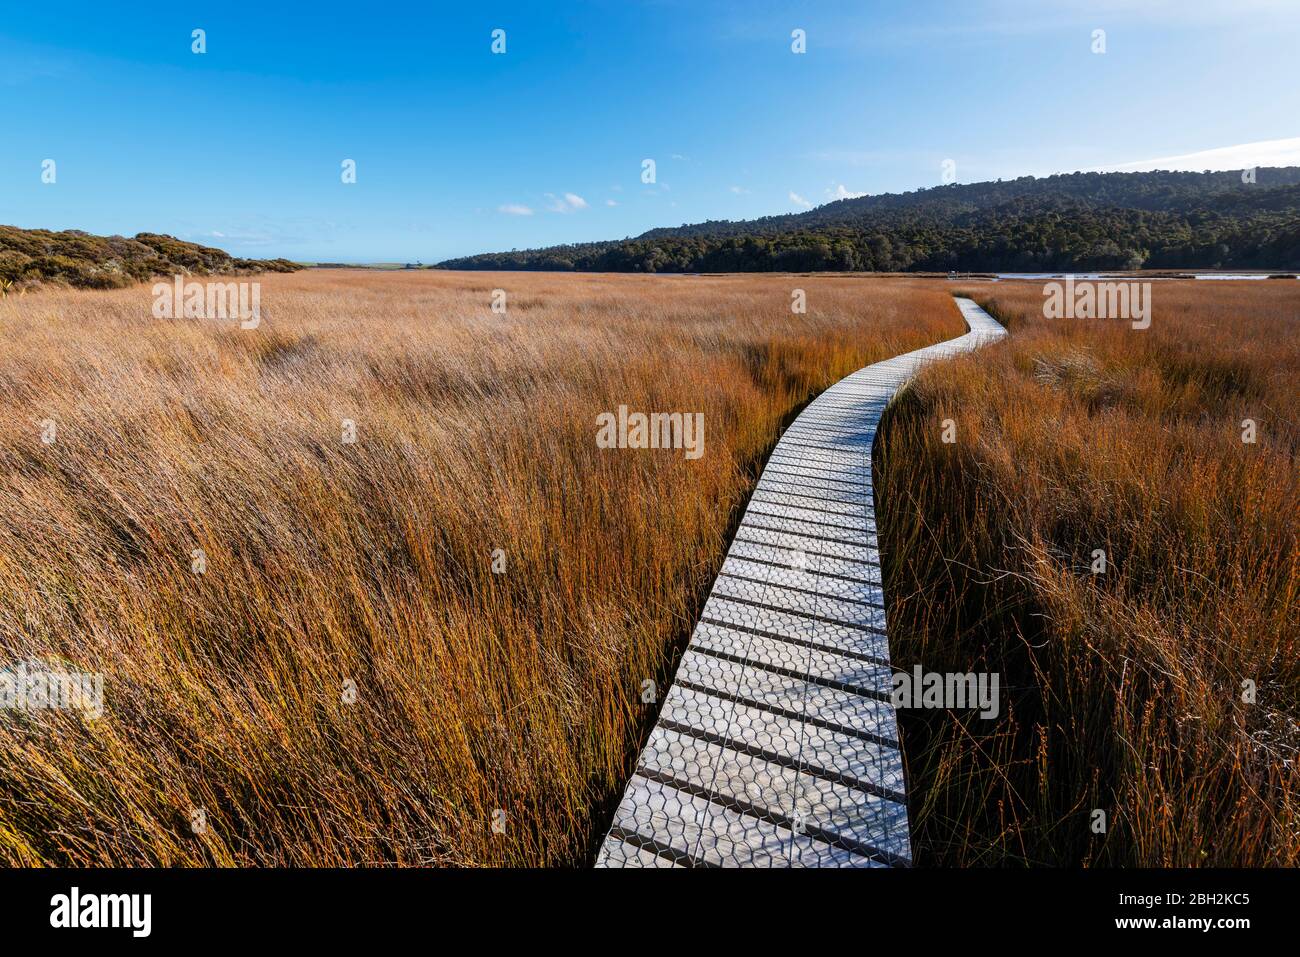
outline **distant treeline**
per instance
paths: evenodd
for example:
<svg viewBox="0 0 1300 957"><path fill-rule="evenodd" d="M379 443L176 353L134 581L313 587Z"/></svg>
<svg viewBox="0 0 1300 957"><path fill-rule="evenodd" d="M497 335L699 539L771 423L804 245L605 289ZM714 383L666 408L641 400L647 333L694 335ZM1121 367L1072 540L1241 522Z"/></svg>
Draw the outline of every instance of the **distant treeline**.
<svg viewBox="0 0 1300 957"><path fill-rule="evenodd" d="M260 260L236 258L221 250L184 241L163 234L141 233L132 238L117 236L102 237L78 230L54 231L0 226L0 288L6 289L41 283L55 282L83 288L118 288L157 277L177 275L237 275L264 272L291 272L301 267L286 259Z"/></svg>
<svg viewBox="0 0 1300 957"><path fill-rule="evenodd" d="M444 261L437 268L471 269L669 272L858 271L1032 271L1161 268L1300 268L1300 167L1257 169L1255 182L1243 182L1243 172L1080 173L935 188L832 202L807 212L747 221L717 221L649 231L638 238L479 255Z"/></svg>

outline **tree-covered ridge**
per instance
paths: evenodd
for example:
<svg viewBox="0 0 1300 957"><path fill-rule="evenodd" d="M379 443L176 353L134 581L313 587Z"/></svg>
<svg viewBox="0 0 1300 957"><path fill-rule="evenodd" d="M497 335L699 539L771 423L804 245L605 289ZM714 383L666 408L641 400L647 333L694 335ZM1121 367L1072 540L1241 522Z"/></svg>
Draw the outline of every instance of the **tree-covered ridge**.
<svg viewBox="0 0 1300 957"><path fill-rule="evenodd" d="M955 184L911 192L840 200L803 213L743 221L717 221L654 230L626 240L477 255L440 263L440 268L672 272L845 270L850 271L1027 271L1076 269L1195 268L1300 268L1300 167L1258 169L1255 183L1243 183L1241 172L1079 173L972 184Z"/></svg>
<svg viewBox="0 0 1300 957"><path fill-rule="evenodd" d="M53 282L86 288L116 288L157 277L177 275L233 275L272 271L286 273L300 267L285 259L255 260L232 257L223 250L180 240L164 234L141 233L132 238L120 236L98 236L79 230L53 231L0 225L0 286L7 287Z"/></svg>

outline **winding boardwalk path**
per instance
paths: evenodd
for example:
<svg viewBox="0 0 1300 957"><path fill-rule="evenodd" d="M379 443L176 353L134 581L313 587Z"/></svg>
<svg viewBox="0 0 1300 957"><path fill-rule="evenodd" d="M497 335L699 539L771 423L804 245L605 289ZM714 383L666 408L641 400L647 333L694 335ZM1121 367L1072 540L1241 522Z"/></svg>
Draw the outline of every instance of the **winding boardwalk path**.
<svg viewBox="0 0 1300 957"><path fill-rule="evenodd" d="M900 387L926 363L975 349L1006 334L1004 329L970 299L956 298L970 331L964 336L865 367L826 390L785 431L767 462L735 537L597 859L597 867L748 866L907 866L911 856L903 767L894 712L888 701L891 674L871 482L871 449L881 414Z"/></svg>

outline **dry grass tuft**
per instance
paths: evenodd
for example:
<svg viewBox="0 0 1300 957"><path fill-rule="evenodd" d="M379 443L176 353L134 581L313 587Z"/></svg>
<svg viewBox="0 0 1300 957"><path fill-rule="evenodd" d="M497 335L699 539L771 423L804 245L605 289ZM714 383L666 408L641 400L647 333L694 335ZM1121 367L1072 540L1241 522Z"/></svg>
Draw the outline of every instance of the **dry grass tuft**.
<svg viewBox="0 0 1300 957"><path fill-rule="evenodd" d="M1300 286L1278 282L1155 283L1151 329L1135 331L1125 322L1042 319L1042 285L998 284L970 292L1013 330L1010 339L964 360L928 370L890 414L877 445L878 496L895 668L1000 672L1004 690L1003 715L995 722L953 713L901 713L918 861L938 865L998 864L1240 866L1300 865L1300 444ZM939 421L951 417L958 423L958 444L941 444ZM1089 828L1093 808L1107 811L1109 830L1100 836ZM1243 445L1241 422L1258 422L1258 443ZM1106 574L1091 574L1094 549L1106 550ZM1244 680L1258 686L1256 704L1242 702Z"/></svg>
<svg viewBox="0 0 1300 957"><path fill-rule="evenodd" d="M0 713L0 861L10 864L121 865L582 864L617 797L647 724L638 689L645 677L663 678L721 560L730 524L783 420L814 394L859 366L961 333L960 318L939 285L825 277L658 277L329 272L262 277L263 326L151 319L148 286L105 293L51 292L0 302L0 661L39 659L105 675L105 715L94 722L70 712ZM689 463L679 451L597 450L595 416L622 403L634 410L704 412L706 455ZM809 290L810 315L790 315L790 285ZM510 291L508 316L488 312L493 287ZM341 420L355 420L359 442L341 443ZM490 573L494 548L506 550L507 573ZM495 808L508 813L505 836L490 831ZM42 421L57 423L56 442L41 444ZM206 552L206 574L191 571L193 549ZM343 681L356 682L356 703L342 701ZM208 827L196 835L190 817L201 807Z"/></svg>

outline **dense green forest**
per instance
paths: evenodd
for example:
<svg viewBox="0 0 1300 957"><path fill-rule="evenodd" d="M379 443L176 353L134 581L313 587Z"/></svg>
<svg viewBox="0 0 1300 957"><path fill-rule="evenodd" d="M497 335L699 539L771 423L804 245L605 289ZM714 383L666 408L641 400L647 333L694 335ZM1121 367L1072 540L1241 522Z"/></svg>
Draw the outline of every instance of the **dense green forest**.
<svg viewBox="0 0 1300 957"><path fill-rule="evenodd" d="M156 277L178 275L234 275L268 271L287 272L300 267L286 260L253 260L236 258L221 250L184 241L163 234L141 233L132 238L117 236L102 237L78 230L54 231L0 226L0 289L6 290L41 283L60 283L85 288L117 288Z"/></svg>
<svg viewBox="0 0 1300 957"><path fill-rule="evenodd" d="M654 230L624 240L475 255L439 263L437 268L669 272L780 271L1012 271L1215 268L1300 269L1300 167L1258 169L1255 183L1244 183L1241 172L1079 173L971 184L952 184L918 191L841 200L806 212L746 221L715 221Z"/></svg>

